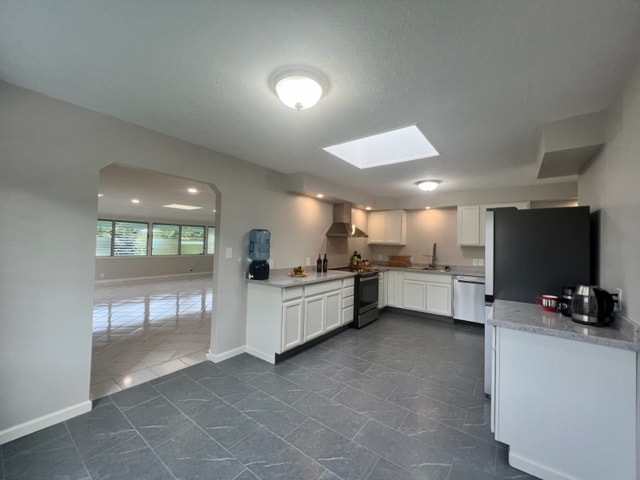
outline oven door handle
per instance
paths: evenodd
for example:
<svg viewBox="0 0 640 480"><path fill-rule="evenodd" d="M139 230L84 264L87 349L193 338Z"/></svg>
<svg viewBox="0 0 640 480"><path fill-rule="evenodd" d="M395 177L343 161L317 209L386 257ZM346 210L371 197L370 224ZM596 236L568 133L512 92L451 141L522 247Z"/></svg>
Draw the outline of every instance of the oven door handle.
<svg viewBox="0 0 640 480"><path fill-rule="evenodd" d="M361 277L359 281L360 281L361 284L367 282L376 282L378 281L378 277L376 274L375 276L365 277Z"/></svg>

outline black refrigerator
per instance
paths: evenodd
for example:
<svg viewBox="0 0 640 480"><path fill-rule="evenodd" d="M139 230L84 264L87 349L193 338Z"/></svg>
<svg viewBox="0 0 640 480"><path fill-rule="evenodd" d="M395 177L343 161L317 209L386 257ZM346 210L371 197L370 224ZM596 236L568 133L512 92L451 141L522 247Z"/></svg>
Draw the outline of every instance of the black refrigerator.
<svg viewBox="0 0 640 480"><path fill-rule="evenodd" d="M563 208L528 209L502 208L487 211L485 227L485 308L487 315L495 299L535 303L535 297L542 294L561 295L563 287L592 283L590 225L590 207L568 207ZM492 328L485 324L485 368L484 389L485 395L490 395L492 380Z"/></svg>
<svg viewBox="0 0 640 480"><path fill-rule="evenodd" d="M487 284L486 291L487 300L499 299L531 303L535 303L535 297L542 294L561 295L562 287L591 283L590 253L590 212L588 206L576 207L532 209L519 210L512 208L495 209L487 215L485 246L485 272Z"/></svg>

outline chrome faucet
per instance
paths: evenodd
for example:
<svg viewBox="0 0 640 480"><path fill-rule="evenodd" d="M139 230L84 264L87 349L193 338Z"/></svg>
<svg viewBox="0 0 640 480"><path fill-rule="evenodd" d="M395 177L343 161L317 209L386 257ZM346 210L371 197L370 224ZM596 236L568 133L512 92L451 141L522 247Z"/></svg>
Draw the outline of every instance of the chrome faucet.
<svg viewBox="0 0 640 480"><path fill-rule="evenodd" d="M436 266L436 244L434 241L432 253L432 258L430 266L430 268L435 268Z"/></svg>

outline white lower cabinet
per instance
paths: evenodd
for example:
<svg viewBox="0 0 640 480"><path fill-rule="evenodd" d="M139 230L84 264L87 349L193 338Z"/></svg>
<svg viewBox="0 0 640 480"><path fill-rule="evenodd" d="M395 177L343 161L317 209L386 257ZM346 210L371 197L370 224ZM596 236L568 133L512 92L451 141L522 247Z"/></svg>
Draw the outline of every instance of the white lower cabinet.
<svg viewBox="0 0 640 480"><path fill-rule="evenodd" d="M352 321L354 313L354 277L343 278L301 286L280 288L271 285L252 282L248 284L247 306L246 352L271 363L275 363L275 355L299 346Z"/></svg>
<svg viewBox="0 0 640 480"><path fill-rule="evenodd" d="M324 331L324 323L326 315L326 296L315 296L304 299L304 342L308 341L321 335Z"/></svg>
<svg viewBox="0 0 640 480"><path fill-rule="evenodd" d="M379 281L378 300L378 304L379 310L387 306L387 286L388 282L386 278L388 273L389 272L379 272Z"/></svg>
<svg viewBox="0 0 640 480"><path fill-rule="evenodd" d="M452 316L452 290L451 283L427 282L426 289L426 311L430 313L446 316Z"/></svg>
<svg viewBox="0 0 640 480"><path fill-rule="evenodd" d="M390 270L391 271L386 272L386 285L387 289L386 302L387 306L402 308L403 301L402 300L403 296L402 292L403 286L403 272Z"/></svg>
<svg viewBox="0 0 640 480"><path fill-rule="evenodd" d="M426 295L426 282L419 280L408 278L403 278L403 302L402 307L411 310L422 311L422 312L426 311L427 302Z"/></svg>
<svg viewBox="0 0 640 480"><path fill-rule="evenodd" d="M637 448L636 425L638 425L636 403L640 363L637 352L500 327L494 327L494 379L492 387L492 419L496 440L509 444L509 465L541 478L564 480L576 479L587 480L615 479L620 480L637 480L638 474L636 462Z"/></svg>
<svg viewBox="0 0 640 480"><path fill-rule="evenodd" d="M283 327L282 344L283 351L293 348L303 343L303 304L301 299L296 300L283 303L282 308Z"/></svg>
<svg viewBox="0 0 640 480"><path fill-rule="evenodd" d="M452 316L451 275L443 275L418 272L397 272L403 275L402 286L402 303L401 307L410 310L446 316Z"/></svg>

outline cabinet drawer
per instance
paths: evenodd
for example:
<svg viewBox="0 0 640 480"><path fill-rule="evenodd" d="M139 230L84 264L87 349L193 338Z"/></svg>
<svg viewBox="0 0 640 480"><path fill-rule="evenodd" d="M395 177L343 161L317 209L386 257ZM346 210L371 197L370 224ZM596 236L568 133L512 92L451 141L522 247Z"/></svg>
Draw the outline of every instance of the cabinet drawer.
<svg viewBox="0 0 640 480"><path fill-rule="evenodd" d="M349 277L351 278L344 279L342 280L342 284L343 288L349 287L349 286L353 287L355 283L355 278L353 277Z"/></svg>
<svg viewBox="0 0 640 480"><path fill-rule="evenodd" d="M448 274L435 274L431 273L411 272L404 272L404 279L425 282L434 283L451 284L452 275Z"/></svg>
<svg viewBox="0 0 640 480"><path fill-rule="evenodd" d="M352 296L348 296L350 297L344 297L343 300L342 305L343 309L348 307L353 306L354 302L354 297Z"/></svg>
<svg viewBox="0 0 640 480"><path fill-rule="evenodd" d="M283 301L286 301L298 298L301 298L303 295L303 287L293 287L291 288L287 288L283 289Z"/></svg>
<svg viewBox="0 0 640 480"><path fill-rule="evenodd" d="M333 280L335 281L330 281L314 284L309 285L305 287L305 295L309 296L311 295L315 295L335 290L338 290L342 288L342 280Z"/></svg>
<svg viewBox="0 0 640 480"><path fill-rule="evenodd" d="M343 289L343 297L347 297L351 296L351 298L354 294L354 286L350 286Z"/></svg>

